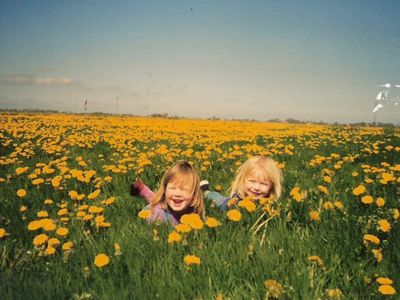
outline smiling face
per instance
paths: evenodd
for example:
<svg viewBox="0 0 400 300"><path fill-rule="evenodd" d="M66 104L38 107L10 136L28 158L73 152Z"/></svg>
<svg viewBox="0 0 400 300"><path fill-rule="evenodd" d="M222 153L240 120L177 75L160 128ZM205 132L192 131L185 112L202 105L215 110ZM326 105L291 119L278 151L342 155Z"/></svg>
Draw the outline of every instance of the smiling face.
<svg viewBox="0 0 400 300"><path fill-rule="evenodd" d="M166 187L165 194L165 198L166 202L170 209L176 212L181 212L189 207L193 200L193 188L191 183L187 181L183 181L175 180L168 183Z"/></svg>
<svg viewBox="0 0 400 300"><path fill-rule="evenodd" d="M243 187L243 192L244 192L246 196L252 196L256 198L268 197L270 191L272 187L272 183L266 178L264 177L263 173L259 170L254 170L254 171L244 178Z"/></svg>

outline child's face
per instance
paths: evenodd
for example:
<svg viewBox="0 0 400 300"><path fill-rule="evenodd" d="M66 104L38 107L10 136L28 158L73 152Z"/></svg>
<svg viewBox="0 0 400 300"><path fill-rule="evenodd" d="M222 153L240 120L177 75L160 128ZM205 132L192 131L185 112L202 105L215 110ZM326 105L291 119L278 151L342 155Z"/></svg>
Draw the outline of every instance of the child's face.
<svg viewBox="0 0 400 300"><path fill-rule="evenodd" d="M173 181L167 184L166 189L165 196L167 205L174 211L179 212L183 211L192 203L193 197L193 190L190 184Z"/></svg>
<svg viewBox="0 0 400 300"><path fill-rule="evenodd" d="M261 171L257 170L255 170L255 171L251 173L245 178L244 183L244 192L246 196L252 196L256 198L258 198L267 197L272 187L272 183L267 179L265 179Z"/></svg>

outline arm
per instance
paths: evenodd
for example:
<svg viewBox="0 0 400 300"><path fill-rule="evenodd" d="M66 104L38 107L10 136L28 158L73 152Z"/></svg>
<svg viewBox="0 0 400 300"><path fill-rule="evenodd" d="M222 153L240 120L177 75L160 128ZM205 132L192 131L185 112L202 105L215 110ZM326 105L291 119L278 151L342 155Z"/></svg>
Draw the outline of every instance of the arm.
<svg viewBox="0 0 400 300"><path fill-rule="evenodd" d="M218 208L222 210L226 210L228 201L232 198L228 197L226 197L217 192L213 191L210 191L205 193L205 199L209 201L212 201Z"/></svg>
<svg viewBox="0 0 400 300"><path fill-rule="evenodd" d="M154 193L148 186L144 185L142 189L139 194L142 198L144 198L149 204L150 202L154 196Z"/></svg>
<svg viewBox="0 0 400 300"><path fill-rule="evenodd" d="M139 179L138 179L132 183L130 187L130 194L133 196L139 196L143 198L144 198L149 204L152 199L154 195L154 192Z"/></svg>

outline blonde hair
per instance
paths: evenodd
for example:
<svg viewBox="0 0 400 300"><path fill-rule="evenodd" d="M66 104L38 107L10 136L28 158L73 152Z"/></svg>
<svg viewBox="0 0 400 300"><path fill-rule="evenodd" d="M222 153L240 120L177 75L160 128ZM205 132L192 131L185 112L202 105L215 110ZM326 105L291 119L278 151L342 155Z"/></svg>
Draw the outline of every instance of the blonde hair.
<svg viewBox="0 0 400 300"><path fill-rule="evenodd" d="M192 202L190 205L193 209L193 211L203 217L204 211L204 203L201 192L199 184L200 180L198 175L195 169L192 165L185 161L178 161L170 167L165 173L161 181L160 186L150 203L151 207L159 205L165 210L167 210L167 205L165 197L166 188L169 182L178 181L190 184L191 188L193 192L193 197Z"/></svg>
<svg viewBox="0 0 400 300"><path fill-rule="evenodd" d="M268 196L272 196L276 201L281 195L282 191L282 187L283 175L281 169L277 165L275 161L271 158L263 156L254 156L250 158L239 167L235 180L232 182L230 190L232 196L236 193L243 198L247 195L244 194L244 187L245 179L254 172L255 168L261 171L265 179L269 181L272 185Z"/></svg>

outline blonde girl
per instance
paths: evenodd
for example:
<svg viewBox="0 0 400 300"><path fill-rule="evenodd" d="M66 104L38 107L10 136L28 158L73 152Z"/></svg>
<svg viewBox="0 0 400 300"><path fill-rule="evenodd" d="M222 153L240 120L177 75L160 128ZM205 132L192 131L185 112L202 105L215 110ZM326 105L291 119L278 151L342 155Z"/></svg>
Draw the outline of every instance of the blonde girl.
<svg viewBox="0 0 400 300"><path fill-rule="evenodd" d="M247 196L251 196L255 198L264 198L271 197L276 200L280 198L282 191L282 185L283 177L282 172L277 165L275 161L271 158L263 156L254 156L250 158L239 167L236 177L232 183L230 189L230 197L225 197L218 193L213 191L207 191L208 182L204 181L201 182L201 187L205 192L205 198L214 202L220 209L226 209L228 201L234 197L240 200Z"/></svg>
<svg viewBox="0 0 400 300"><path fill-rule="evenodd" d="M139 195L148 201L148 205L144 208L152 211L148 219L149 222L160 221L170 222L173 226L180 223L180 219L182 215L192 213L199 214L202 218L204 214L204 204L199 184L199 177L194 167L186 161L178 161L166 171L161 181L158 191L154 193L140 180L136 180L131 186L131 196Z"/></svg>

